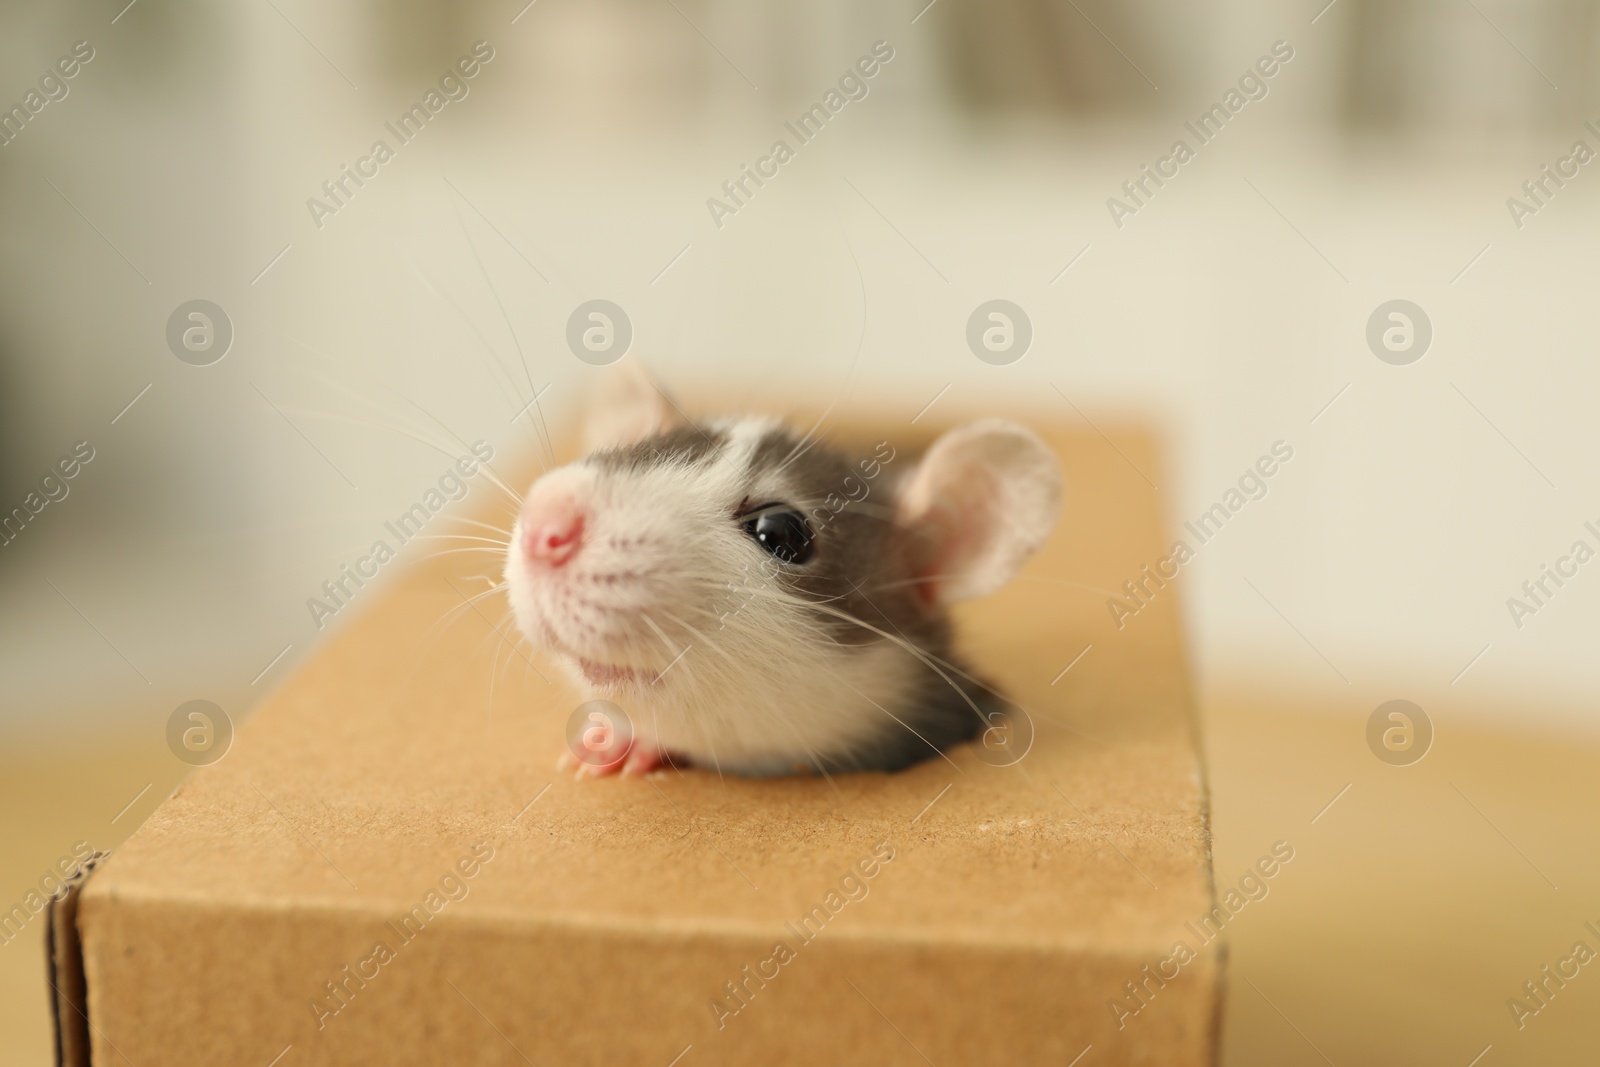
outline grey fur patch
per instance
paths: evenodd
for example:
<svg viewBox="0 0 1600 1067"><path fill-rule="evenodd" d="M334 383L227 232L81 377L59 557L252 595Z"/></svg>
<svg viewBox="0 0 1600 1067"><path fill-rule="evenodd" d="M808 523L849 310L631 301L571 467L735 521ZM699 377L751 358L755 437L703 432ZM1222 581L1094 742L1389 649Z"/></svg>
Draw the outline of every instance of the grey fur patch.
<svg viewBox="0 0 1600 1067"><path fill-rule="evenodd" d="M984 716L1002 708L1005 702L981 684L963 678L961 667L952 663L950 623L942 610L928 606L921 595L915 561L921 552L909 532L894 521L891 472L816 442L803 446L797 433L781 427L766 434L753 450L748 471L751 485L777 486L777 499L750 499L749 505L788 504L805 515L815 540L815 554L805 564L769 566L766 570L791 593L812 603L814 616L838 642L840 655L858 654L865 645L892 644L913 660L918 683L898 707L891 707L874 745L822 756L817 768L824 771L897 770L977 735L987 725ZM877 467L878 477L868 478L864 471Z"/></svg>
<svg viewBox="0 0 1600 1067"><path fill-rule="evenodd" d="M847 751L825 754L814 762L819 771L828 774L857 771L898 771L934 757L939 753L979 736L998 714L1009 708L1006 699L985 683L964 677L961 665L945 659L949 666L940 666L951 681L947 681L929 668L916 688L894 713L902 722L886 719L886 726L870 744Z"/></svg>
<svg viewBox="0 0 1600 1067"><path fill-rule="evenodd" d="M662 464L702 465L714 461L728 445L727 435L718 431L702 431L692 426L686 426L625 446L592 453L586 460L609 472L634 473Z"/></svg>

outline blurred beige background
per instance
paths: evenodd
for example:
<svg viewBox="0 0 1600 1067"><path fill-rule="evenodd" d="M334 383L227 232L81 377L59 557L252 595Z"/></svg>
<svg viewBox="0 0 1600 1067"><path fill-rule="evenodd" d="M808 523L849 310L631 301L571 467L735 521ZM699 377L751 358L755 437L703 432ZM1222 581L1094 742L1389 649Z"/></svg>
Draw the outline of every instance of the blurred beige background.
<svg viewBox="0 0 1600 1067"><path fill-rule="evenodd" d="M95 55L0 153L0 509L9 514L81 440L96 457L0 551L3 785L0 898L8 906L78 839L106 848L128 834L186 770L165 747L167 715L199 697L241 716L317 642L306 600L433 482L464 439L520 454L572 419L595 372L566 350L566 319L583 300L609 298L629 314L637 354L684 396L715 390L773 410L820 399L863 408L989 412L1073 423L1135 413L1168 427L1163 493L1176 537L1280 439L1295 456L1186 568L1180 584L1213 754L1218 879L1287 835L1307 862L1237 934L1225 1053L1230 1063L1469 1063L1588 1063L1600 1042L1599 979L1578 979L1520 1032L1503 1003L1600 917L1594 840L1600 569L1583 566L1517 627L1506 602L1600 523L1594 322L1600 170L1584 165L1517 227L1506 202L1583 142L1600 151L1600 4L1587 0L1433 0L837 3L647 0L317 5L291 0L231 5L121 0L0 11L0 106L11 107L79 40ZM26 1064L46 1056L42 986L32 932L0 949L0 1051ZM1435 748L1415 767L1386 767L1365 746L1367 716L1396 697L1417 702L1433 719ZM994 297L1020 304L1035 331L1029 353L1008 367L981 363L966 346L967 316ZM220 305L235 335L219 363L192 367L167 348L168 316L193 298ZM1393 298L1424 308L1434 337L1419 362L1390 366L1367 347L1368 317ZM404 146L386 129L480 40L494 57ZM894 56L809 144L786 130L881 40ZM1294 54L1208 145L1187 130L1281 40ZM1118 228L1106 204L1181 137L1197 155ZM705 204L782 137L797 154L719 227ZM318 226L306 204L384 137L396 155Z"/></svg>

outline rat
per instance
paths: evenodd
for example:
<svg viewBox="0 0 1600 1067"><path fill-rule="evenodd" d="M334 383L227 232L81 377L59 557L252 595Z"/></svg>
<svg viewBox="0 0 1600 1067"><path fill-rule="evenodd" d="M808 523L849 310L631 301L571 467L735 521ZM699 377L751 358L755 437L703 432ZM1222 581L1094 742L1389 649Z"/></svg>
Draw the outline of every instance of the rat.
<svg viewBox="0 0 1600 1067"><path fill-rule="evenodd" d="M1033 432L1009 420L988 418L949 430L919 457L905 455L889 438L855 451L825 444L770 417L744 415L690 422L645 372L625 367L611 370L584 427L586 456L539 476L523 499L507 550L504 580L521 634L555 654L581 689L626 711L625 755L602 765L562 756L580 774L644 774L670 763L747 776L900 770L971 739L1003 712L1005 700L966 670L953 647L952 603L989 594L1006 584L1051 533L1062 506L1063 479L1055 456Z"/></svg>

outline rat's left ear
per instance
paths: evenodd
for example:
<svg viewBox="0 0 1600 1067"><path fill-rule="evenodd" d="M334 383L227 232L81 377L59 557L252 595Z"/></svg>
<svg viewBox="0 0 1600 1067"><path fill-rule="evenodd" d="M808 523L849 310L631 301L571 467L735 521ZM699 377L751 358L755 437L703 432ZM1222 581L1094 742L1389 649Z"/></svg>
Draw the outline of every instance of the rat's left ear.
<svg viewBox="0 0 1600 1067"><path fill-rule="evenodd" d="M608 448L621 447L680 426L683 422L664 392L636 359L625 359L620 366L607 369L591 400L584 427L584 447L586 453Z"/></svg>
<svg viewBox="0 0 1600 1067"><path fill-rule="evenodd" d="M1055 526L1063 501L1063 479L1055 456L1033 432L1008 420L988 419L952 430L938 439L903 486L897 504L897 520L913 534L922 591L930 603L941 604L991 594L1010 580L1031 554L1043 544Z"/></svg>

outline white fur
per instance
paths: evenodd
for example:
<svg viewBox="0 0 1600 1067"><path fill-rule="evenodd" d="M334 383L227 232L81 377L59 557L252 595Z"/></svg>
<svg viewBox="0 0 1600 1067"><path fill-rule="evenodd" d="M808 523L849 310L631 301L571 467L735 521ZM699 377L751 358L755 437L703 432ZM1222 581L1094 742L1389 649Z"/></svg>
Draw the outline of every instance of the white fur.
<svg viewBox="0 0 1600 1067"><path fill-rule="evenodd" d="M563 657L580 687L616 702L629 714L638 740L707 767L755 775L787 773L823 756L848 764L848 754L898 725L891 720L925 664L890 640L841 647L814 611L768 576L775 562L734 521L738 507L778 501L779 485L749 485L749 458L775 420L749 417L709 423L705 430L725 436L727 443L713 461L693 463L660 457L636 471L615 471L585 459L550 472L535 486L574 494L587 516L580 549L563 567L532 566L521 553L522 520L514 527L505 573L515 617L525 635ZM1061 505L1061 477L1054 458L1034 434L1010 422L992 419L953 431L938 441L900 491L897 519L923 534L938 602L989 593L1004 583L1049 534ZM612 375L586 434L590 449L630 443L685 424L663 393L636 368ZM583 660L625 674L591 683Z"/></svg>
<svg viewBox="0 0 1600 1067"><path fill-rule="evenodd" d="M816 756L840 757L893 725L887 717L922 666L908 653L887 642L842 649L802 603L766 575L772 559L731 520L745 496L748 457L772 422L765 419L744 419L714 426L728 434L731 443L709 466L661 461L639 472L617 473L585 460L550 472L540 481L563 485L585 502L589 516L581 549L565 566L550 572L528 564L519 553L521 522L515 527L506 573L514 614L525 635L561 654L579 685L624 707L639 739L705 766L746 774L787 773ZM579 660L632 669L634 678L614 684L591 685Z"/></svg>

